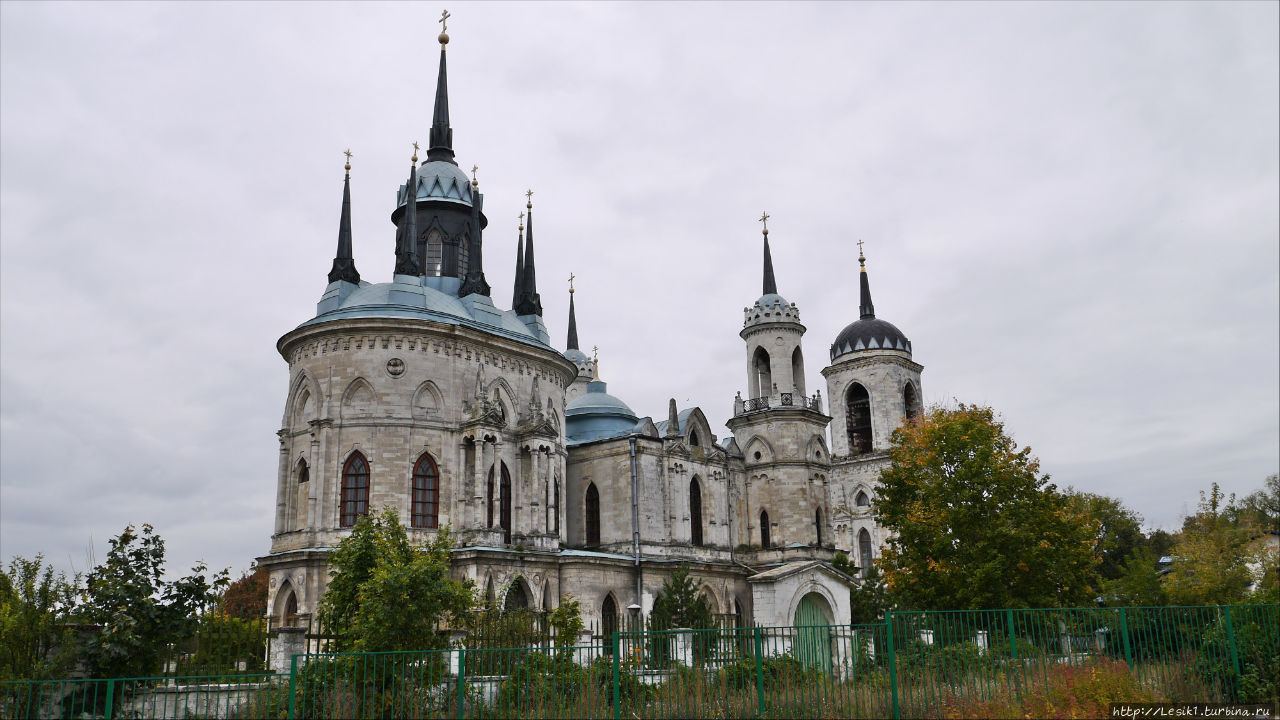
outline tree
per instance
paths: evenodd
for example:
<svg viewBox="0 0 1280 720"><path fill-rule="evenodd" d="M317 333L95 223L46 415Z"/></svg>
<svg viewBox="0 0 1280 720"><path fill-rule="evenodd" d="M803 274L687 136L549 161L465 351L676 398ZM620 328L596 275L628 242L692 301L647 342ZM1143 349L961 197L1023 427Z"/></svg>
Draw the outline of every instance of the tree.
<svg viewBox="0 0 1280 720"><path fill-rule="evenodd" d="M241 577L229 585L220 600L219 611L225 616L247 620L255 620L263 618L266 612L268 593L269 573L263 568L255 566L252 571L243 573Z"/></svg>
<svg viewBox="0 0 1280 720"><path fill-rule="evenodd" d="M1092 600L1096 530L1040 472L1038 460L1008 437L991 408L961 404L954 409L934 407L925 416L894 431L889 452L892 465L882 473L878 505L882 520L893 536L881 562L891 597L902 607L921 610L1073 606Z"/></svg>
<svg viewBox="0 0 1280 720"><path fill-rule="evenodd" d="M14 556L7 571L0 567L0 681L42 679L55 677L68 669L75 657L74 637L67 621L76 603L75 580L68 581L64 573L55 573L52 566L45 565L43 555L37 555L33 560Z"/></svg>
<svg viewBox="0 0 1280 720"><path fill-rule="evenodd" d="M1125 561L1144 544L1145 539L1141 529L1142 517L1128 508L1118 499L1067 488L1066 495L1073 511L1087 518L1096 529L1095 542L1095 551L1099 557L1099 563L1096 568L1097 573L1103 580L1115 580L1123 574Z"/></svg>
<svg viewBox="0 0 1280 720"><path fill-rule="evenodd" d="M127 526L118 538L112 539L106 560L90 573L80 614L83 619L96 627L84 655L91 674L96 677L135 677L152 675L159 671L163 653L167 646L192 632L200 615L214 606L228 581L226 569L206 578L207 568L203 563L197 564L189 575L170 582L164 579L164 542L149 524L143 524L139 534L132 525Z"/></svg>
<svg viewBox="0 0 1280 720"><path fill-rule="evenodd" d="M1241 514L1233 496L1225 496L1215 481L1207 494L1201 491L1197 512L1184 519L1183 529L1172 550L1174 562L1164 581L1165 589L1171 602L1178 605L1213 605L1234 603L1244 599L1254 578L1249 566L1252 562L1261 566L1265 559L1259 551L1250 549L1251 530L1234 521Z"/></svg>
<svg viewBox="0 0 1280 720"><path fill-rule="evenodd" d="M1163 606L1168 604L1168 597L1163 584L1158 562L1161 556L1159 551L1151 547L1140 547L1125 560L1118 577L1102 581L1103 590L1102 595L1108 605L1119 606Z"/></svg>
<svg viewBox="0 0 1280 720"><path fill-rule="evenodd" d="M866 624L878 622L889 607L886 589L879 569L874 565L865 569L859 585L850 588L851 624ZM844 552L838 552L832 562L834 568L852 577L857 578L860 570Z"/></svg>
<svg viewBox="0 0 1280 720"><path fill-rule="evenodd" d="M1256 531L1271 531L1280 532L1280 474L1272 474L1265 479L1263 488L1243 498L1240 504L1240 511L1243 522L1250 524Z"/></svg>
<svg viewBox="0 0 1280 720"><path fill-rule="evenodd" d="M710 628L714 626L714 617L708 600L690 577L690 567L683 563L674 570L669 578L665 580L659 593L655 599L651 615L654 628L659 629L684 628Z"/></svg>
<svg viewBox="0 0 1280 720"><path fill-rule="evenodd" d="M448 620L462 620L476 604L472 581L455 579L449 576L449 553L452 542L448 528L441 528L430 543L422 547L413 547L393 508L376 515L362 517L331 557L330 564L333 575L319 609L321 625L336 636L335 650L367 651L444 649L448 639L438 631Z"/></svg>

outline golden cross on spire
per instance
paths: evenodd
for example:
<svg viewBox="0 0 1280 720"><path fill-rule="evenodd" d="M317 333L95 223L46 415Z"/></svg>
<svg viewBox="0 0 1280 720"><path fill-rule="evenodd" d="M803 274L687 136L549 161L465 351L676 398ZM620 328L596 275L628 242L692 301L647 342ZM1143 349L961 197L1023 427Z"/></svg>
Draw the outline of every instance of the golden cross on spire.
<svg viewBox="0 0 1280 720"><path fill-rule="evenodd" d="M523 229L523 220L525 215L524 211L519 214L519 226L522 231Z"/></svg>
<svg viewBox="0 0 1280 720"><path fill-rule="evenodd" d="M350 170L350 161L353 155L351 151L348 149L343 152L346 157L345 169L348 171Z"/></svg>
<svg viewBox="0 0 1280 720"><path fill-rule="evenodd" d="M447 10L443 10L441 18L437 21L442 24L442 33L447 32L447 19L452 16Z"/></svg>
<svg viewBox="0 0 1280 720"><path fill-rule="evenodd" d="M758 220L763 223L763 232L766 236L768 234L767 221L770 217L766 210L765 212L762 212L762 216Z"/></svg>
<svg viewBox="0 0 1280 720"><path fill-rule="evenodd" d="M526 190L527 204L527 208L531 209L532 205L531 204L531 198L534 193L531 189Z"/></svg>
<svg viewBox="0 0 1280 720"><path fill-rule="evenodd" d="M857 242L857 244L859 248L859 254L862 255L863 253L863 240L859 239Z"/></svg>
<svg viewBox="0 0 1280 720"><path fill-rule="evenodd" d="M473 164L472 173L473 177L472 178L473 185L478 184L476 177L476 173L478 169L478 165Z"/></svg>
<svg viewBox="0 0 1280 720"><path fill-rule="evenodd" d="M418 152L420 147L418 142L414 141L412 144L414 152L413 155L412 160L416 163L418 159Z"/></svg>
<svg viewBox="0 0 1280 720"><path fill-rule="evenodd" d="M569 292L572 294L574 293L574 287L573 282L574 284L575 275L571 272L568 279L570 286Z"/></svg>

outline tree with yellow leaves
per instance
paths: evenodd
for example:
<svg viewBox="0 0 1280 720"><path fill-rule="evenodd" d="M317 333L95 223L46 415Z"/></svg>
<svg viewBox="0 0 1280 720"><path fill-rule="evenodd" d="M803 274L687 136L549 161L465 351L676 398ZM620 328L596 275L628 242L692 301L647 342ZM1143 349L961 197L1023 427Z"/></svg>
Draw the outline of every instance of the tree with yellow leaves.
<svg viewBox="0 0 1280 720"><path fill-rule="evenodd" d="M990 407L960 404L955 408L936 407L895 431L889 452L892 466L883 473L877 505L883 523L893 534L880 565L892 600L902 609L928 610L1079 606L1092 601L1096 593L1091 583L1098 558L1094 550L1096 529L1042 473L1029 448L1018 448Z"/></svg>

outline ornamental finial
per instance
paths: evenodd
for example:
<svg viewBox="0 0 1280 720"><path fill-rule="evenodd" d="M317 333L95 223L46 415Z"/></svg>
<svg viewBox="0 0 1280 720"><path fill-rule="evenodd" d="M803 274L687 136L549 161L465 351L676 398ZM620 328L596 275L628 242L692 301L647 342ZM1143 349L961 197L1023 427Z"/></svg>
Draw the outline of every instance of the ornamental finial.
<svg viewBox="0 0 1280 720"><path fill-rule="evenodd" d="M531 209L532 205L531 202L531 198L534 193L531 189L526 190L527 204L526 208Z"/></svg>
<svg viewBox="0 0 1280 720"><path fill-rule="evenodd" d="M863 251L863 240L859 239L857 242L859 249L859 264L865 266L865 257Z"/></svg>
<svg viewBox="0 0 1280 720"><path fill-rule="evenodd" d="M523 221L525 216L525 212L521 212L518 217L519 217L519 229L522 233L524 228Z"/></svg>
<svg viewBox="0 0 1280 720"><path fill-rule="evenodd" d="M472 173L472 183L473 187L478 187L478 180L476 177L476 173L478 169L478 165L473 164Z"/></svg>
<svg viewBox="0 0 1280 720"><path fill-rule="evenodd" d="M569 276L568 281L570 286L569 290L570 294L574 294L574 287L573 283L574 283L575 276L572 272Z"/></svg>
<svg viewBox="0 0 1280 720"><path fill-rule="evenodd" d="M438 21L442 26L442 30L438 38L439 42L443 46L447 45L449 41L449 37L447 33L447 19L451 17L451 14L446 10L442 11L442 16Z"/></svg>
<svg viewBox="0 0 1280 720"><path fill-rule="evenodd" d="M767 220L771 217L767 212L762 212L762 216L758 220L763 223L763 234L767 236L768 235Z"/></svg>
<svg viewBox="0 0 1280 720"><path fill-rule="evenodd" d="M346 162L344 167L348 174L351 168L350 160L353 155L351 151L348 149L343 152L346 157Z"/></svg>
<svg viewBox="0 0 1280 720"><path fill-rule="evenodd" d="M412 162L416 164L418 161L418 151L420 147L418 142L414 141L412 144L414 151L412 158Z"/></svg>

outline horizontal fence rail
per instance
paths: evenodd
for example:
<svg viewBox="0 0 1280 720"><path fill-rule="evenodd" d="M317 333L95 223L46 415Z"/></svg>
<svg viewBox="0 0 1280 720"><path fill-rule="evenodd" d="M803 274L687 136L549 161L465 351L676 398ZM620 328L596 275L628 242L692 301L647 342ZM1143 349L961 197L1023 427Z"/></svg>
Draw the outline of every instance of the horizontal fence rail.
<svg viewBox="0 0 1280 720"><path fill-rule="evenodd" d="M1263 704L1280 710L1280 605L1239 605L1210 607L1102 608L887 613L882 622L857 625L660 629L612 618L582 635L591 642L562 643L530 624L527 647L492 647L509 629L453 638L448 649L381 653L309 653L293 655L289 672L97 680L24 681L0 683L0 718L545 718L578 717L650 718L969 717L1024 715L1027 707L1049 707L1086 680L1101 677L1124 691L1112 699L1129 701Z"/></svg>

